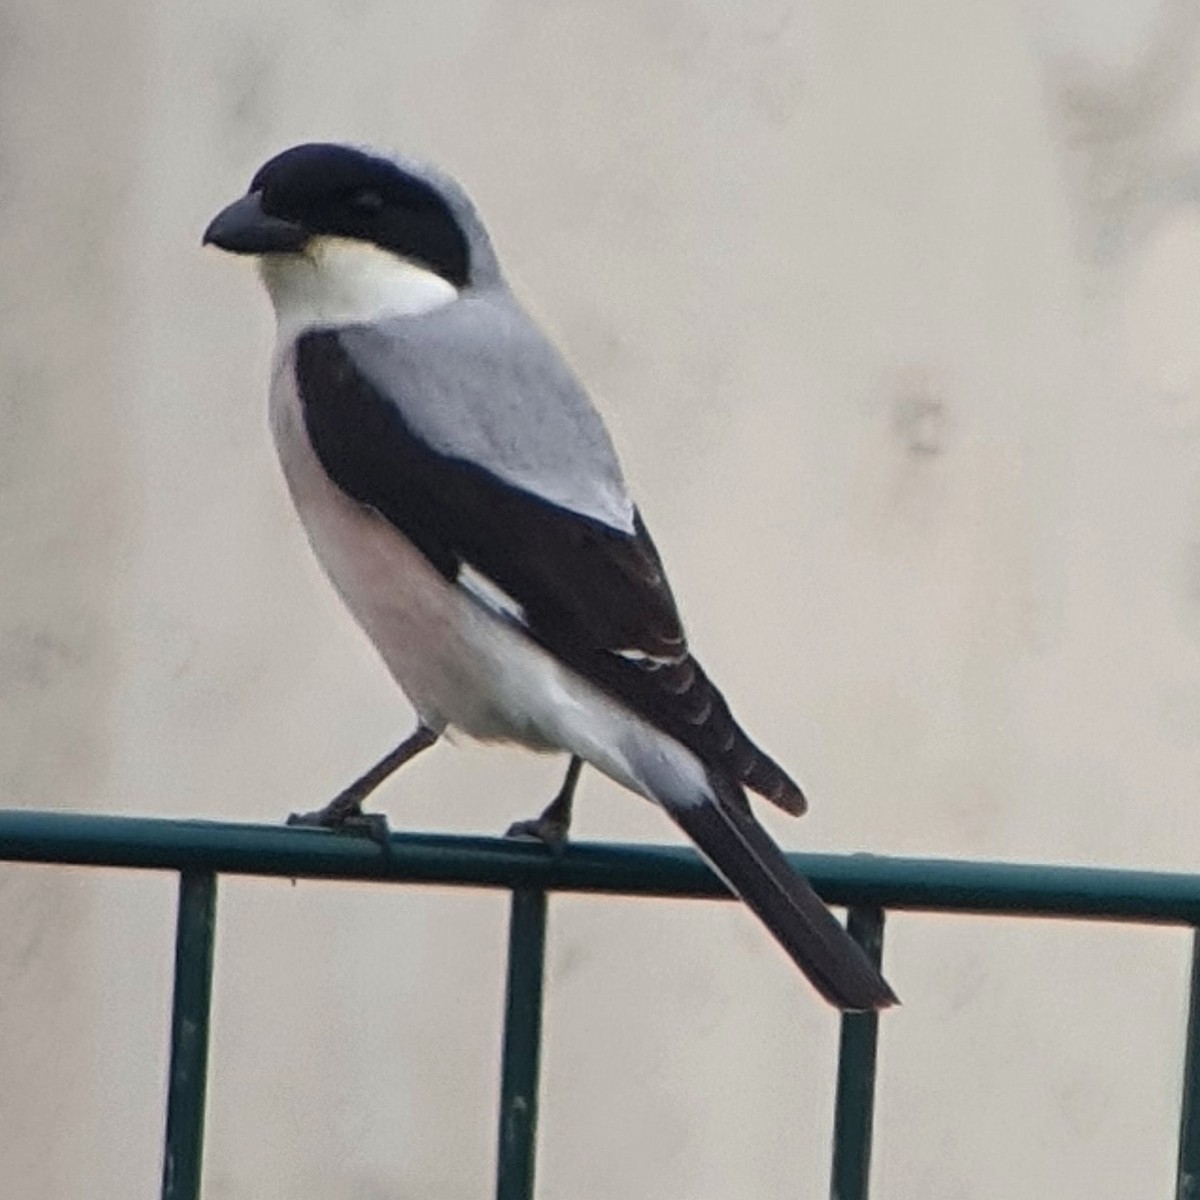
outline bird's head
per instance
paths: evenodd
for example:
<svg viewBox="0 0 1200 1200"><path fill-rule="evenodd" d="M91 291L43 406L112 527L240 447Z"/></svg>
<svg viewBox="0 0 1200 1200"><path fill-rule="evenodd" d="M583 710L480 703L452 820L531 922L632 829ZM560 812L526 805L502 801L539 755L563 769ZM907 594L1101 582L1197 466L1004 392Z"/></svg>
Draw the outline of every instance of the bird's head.
<svg viewBox="0 0 1200 1200"><path fill-rule="evenodd" d="M203 242L232 253L256 257L281 323L298 326L350 324L386 316L419 314L455 300L463 290L498 282L499 276L491 246L468 198L454 182L429 167L340 144L310 143L293 147L270 159L255 173L246 194L222 210L205 230Z"/></svg>

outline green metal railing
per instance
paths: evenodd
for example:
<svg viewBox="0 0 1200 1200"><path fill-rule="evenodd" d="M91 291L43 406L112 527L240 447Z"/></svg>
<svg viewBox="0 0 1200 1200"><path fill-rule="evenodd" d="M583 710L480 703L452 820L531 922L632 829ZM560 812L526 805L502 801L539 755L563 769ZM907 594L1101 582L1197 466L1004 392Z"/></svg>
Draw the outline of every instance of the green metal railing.
<svg viewBox="0 0 1200 1200"><path fill-rule="evenodd" d="M575 844L556 857L537 845L502 840L410 834L393 835L388 845L314 829L0 810L0 860L177 871L180 881L162 1196L166 1200L199 1200L202 1157L217 876L229 874L488 887L511 890L511 905L499 1123L496 1200L531 1200L534 1184L547 893L565 891L668 897L726 898L729 894L695 852L682 848ZM1129 921L1187 926L1193 930L1193 956L1179 1132L1176 1200L1200 1199L1200 876L1099 869L851 856L789 855L829 903L847 907L849 930L877 961L881 961L885 912L900 910ZM870 1013L843 1016L835 1113L831 1196L838 1200L867 1200L869 1183L878 1018Z"/></svg>

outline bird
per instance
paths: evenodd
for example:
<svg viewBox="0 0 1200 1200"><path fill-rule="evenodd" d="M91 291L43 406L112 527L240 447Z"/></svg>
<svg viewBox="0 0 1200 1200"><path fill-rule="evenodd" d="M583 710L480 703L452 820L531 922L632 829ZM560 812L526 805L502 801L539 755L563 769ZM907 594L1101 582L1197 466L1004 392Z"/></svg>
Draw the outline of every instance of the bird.
<svg viewBox="0 0 1200 1200"><path fill-rule="evenodd" d="M569 831L575 789L584 763L659 806L763 923L824 999L844 1011L877 1010L897 1001L878 969L785 856L751 811L747 788L791 815L804 813L807 799L787 773L751 741L691 651L661 558L629 493L611 437L579 380L512 291L477 209L457 181L422 161L354 145L313 141L286 149L257 169L246 192L211 219L202 243L255 260L277 319L269 398L270 426L287 488L319 564L416 712L417 726L399 745L319 811L292 816L291 822L340 829L380 824L362 803L386 779L448 732L568 756L564 784L541 816L513 824L507 832L561 846Z"/></svg>

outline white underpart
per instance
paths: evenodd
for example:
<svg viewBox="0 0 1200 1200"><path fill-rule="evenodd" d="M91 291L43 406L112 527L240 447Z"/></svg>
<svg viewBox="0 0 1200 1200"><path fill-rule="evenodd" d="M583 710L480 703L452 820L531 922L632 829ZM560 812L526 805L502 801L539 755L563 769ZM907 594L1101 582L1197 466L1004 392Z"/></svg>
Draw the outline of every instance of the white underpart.
<svg viewBox="0 0 1200 1200"><path fill-rule="evenodd" d="M309 442L295 384L293 345L286 339L278 346L271 396L271 424L289 490L320 564L426 725L439 733L450 725L475 738L517 742L533 750L574 753L628 788L666 805L685 806L713 799L704 767L690 751L619 704L540 648L507 615L497 614L468 590L444 579L427 559L379 514L351 500L328 479ZM477 571L474 582L484 581L509 603L516 603Z"/></svg>
<svg viewBox="0 0 1200 1200"><path fill-rule="evenodd" d="M302 253L265 255L259 259L259 270L275 309L281 344L289 343L305 329L367 323L391 316L417 315L447 305L459 296L456 288L433 271L364 241L319 235L310 239Z"/></svg>
<svg viewBox="0 0 1200 1200"><path fill-rule="evenodd" d="M458 572L456 580L458 585L496 614L523 625L527 624L523 606L494 581L468 563L463 563Z"/></svg>

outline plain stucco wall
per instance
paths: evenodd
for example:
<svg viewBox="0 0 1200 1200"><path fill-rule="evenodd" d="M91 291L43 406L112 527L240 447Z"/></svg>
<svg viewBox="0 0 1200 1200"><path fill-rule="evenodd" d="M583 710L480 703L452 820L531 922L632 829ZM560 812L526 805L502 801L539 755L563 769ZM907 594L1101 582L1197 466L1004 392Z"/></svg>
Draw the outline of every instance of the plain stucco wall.
<svg viewBox="0 0 1200 1200"><path fill-rule="evenodd" d="M272 458L263 409L272 320L250 273L197 245L204 223L267 155L299 139L328 138L394 145L438 160L473 190L513 277L601 401L679 594L695 645L753 733L791 766L814 800L802 824L764 816L791 847L1196 869L1200 839L1200 502L1199 9L1193 1L847 4L839 0L343 3L161 5L101 0L87 6L0 5L0 775L1 803L268 821L324 800L407 730L411 715L312 563ZM490 1191L505 906L489 896L232 881L222 888L206 1192L210 1200L464 1200ZM884 1025L875 1183L880 1200L1008 1200L1017 1195L1139 1200L1171 1188L1186 939L1178 932L896 917L889 926L890 975L906 1002ZM781 1200L825 1191L837 1024L739 907L566 899L554 904L539 1194L547 1200ZM171 881L5 867L0 870L0 1192L26 1200L148 1199L157 1191L173 894ZM431 752L381 797L396 826L496 832L549 798L559 763L466 746ZM577 836L666 840L672 834L651 808L587 776Z"/></svg>

